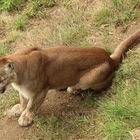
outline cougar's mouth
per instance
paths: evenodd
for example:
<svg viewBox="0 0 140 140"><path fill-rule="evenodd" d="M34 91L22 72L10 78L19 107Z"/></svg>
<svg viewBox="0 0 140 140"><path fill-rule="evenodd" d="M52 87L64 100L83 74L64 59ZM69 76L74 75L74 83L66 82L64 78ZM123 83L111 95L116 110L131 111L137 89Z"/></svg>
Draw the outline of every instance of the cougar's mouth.
<svg viewBox="0 0 140 140"><path fill-rule="evenodd" d="M0 92L1 94L5 92L6 88L4 87L2 88L0 88Z"/></svg>

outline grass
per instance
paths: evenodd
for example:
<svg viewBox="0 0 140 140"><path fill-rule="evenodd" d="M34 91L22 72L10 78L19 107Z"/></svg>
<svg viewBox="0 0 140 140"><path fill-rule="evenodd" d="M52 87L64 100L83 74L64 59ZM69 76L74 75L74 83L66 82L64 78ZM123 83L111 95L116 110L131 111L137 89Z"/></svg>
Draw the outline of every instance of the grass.
<svg viewBox="0 0 140 140"><path fill-rule="evenodd" d="M15 30L12 30L6 37L3 41L6 45L6 42L8 44L12 43L20 36L20 32Z"/></svg>
<svg viewBox="0 0 140 140"><path fill-rule="evenodd" d="M44 15L45 17L45 15L44 11L45 13L46 8L53 7L55 5L55 1L53 0L43 0L39 1L35 0L30 0L26 2L24 2L21 0L2 0L0 3L0 10L3 11L13 12L17 10L18 11L18 15L15 19L11 24L11 27L17 30L23 30L27 24L30 19L35 17L39 17Z"/></svg>
<svg viewBox="0 0 140 140"><path fill-rule="evenodd" d="M4 38L0 40L0 43L1 49L0 49L2 54L4 55L5 54L9 52L10 51L9 47L10 49L9 44L14 42L21 34L21 32L20 31L12 30L11 32L7 33L6 32L6 36Z"/></svg>
<svg viewBox="0 0 140 140"><path fill-rule="evenodd" d="M25 2L24 2L20 0L4 0L0 1L0 11L5 11L9 12L9 14L12 18L13 19L7 22L3 21L1 22L5 24L1 26L4 27L5 32L9 32L8 33L4 38L4 39L0 41L0 42L4 43L8 45L14 41L15 41L17 36L19 35L17 31L17 35L16 32L16 31L21 30L21 31L25 30L26 26L30 20L31 19L36 17L40 18L42 17L46 17L46 13L45 13L47 8L53 7L55 5L55 1L53 0L43 0L39 1L35 0L29 0ZM6 19L6 17L3 18ZM13 17L14 14L14 19ZM14 31L14 35L13 33ZM9 40L10 38L10 42ZM12 35L9 35L10 34Z"/></svg>
<svg viewBox="0 0 140 140"><path fill-rule="evenodd" d="M7 48L3 43L0 43L0 56L2 56L9 52L8 46Z"/></svg>
<svg viewBox="0 0 140 140"><path fill-rule="evenodd" d="M0 109L3 109L7 108L12 105L15 105L19 100L17 92L13 91L15 90L10 89L10 90L1 96L0 97L1 98L0 101Z"/></svg>
<svg viewBox="0 0 140 140"><path fill-rule="evenodd" d="M107 2L104 3L104 8L100 9L102 10L97 11L97 13L95 15L95 26L101 26L103 24L107 24L111 25L112 24L116 26L117 26L128 23L128 22L133 20L133 19L137 17L136 14L137 12L136 11L139 1L140 0L126 0L128 1L120 0L111 0L111 4L107 4L109 3Z"/></svg>
<svg viewBox="0 0 140 140"><path fill-rule="evenodd" d="M0 3L0 9L3 10L9 11L9 12L13 10L18 8L20 6L22 2L22 0L2 0Z"/></svg>
<svg viewBox="0 0 140 140"><path fill-rule="evenodd" d="M90 36L94 35L94 30L97 30L97 32L101 31L102 41L103 47L110 46L111 42L111 39L107 37L109 33L113 31L115 26L116 27L122 25L126 25L131 21L138 17L137 13L138 9L137 7L139 1L137 0L127 0L127 6L124 0L112 0L109 4L108 2L104 2L104 6L98 10L97 10L93 16L92 13L93 9L92 8L88 11L86 11L89 5L85 4L84 6L80 7L80 1L76 0L72 1L63 0L62 5L65 10L67 14L65 14L65 18L60 21L56 22L52 28L51 32L46 37L48 47L49 46L55 46L56 44L67 45L73 45L90 46L95 43L94 40L91 40ZM106 25L108 26L103 29L101 27L102 25Z"/></svg>
<svg viewBox="0 0 140 140"><path fill-rule="evenodd" d="M84 19L82 19L80 14L77 13L75 14L72 13L69 17L66 17L66 19L56 25L57 27L58 28L53 28L51 34L49 34L46 38L48 42L49 47L50 46L53 46L57 44L68 45L87 45L87 46L92 44L90 40L87 39L87 37L90 33L90 24L88 27L88 22L87 24L86 22L87 26L84 26L85 22L84 22L79 23L79 20L83 20L84 21Z"/></svg>
<svg viewBox="0 0 140 140"><path fill-rule="evenodd" d="M7 110L11 108L9 107L11 107L18 103L19 102L19 98L17 92L12 89L9 90L5 93L2 95L0 95L0 110L1 110L0 114L0 118L4 117L6 109Z"/></svg>
<svg viewBox="0 0 140 140"><path fill-rule="evenodd" d="M18 30L23 30L23 29L30 19L35 17L39 17L44 15L45 16L44 12L43 14L44 10L48 7L51 7L55 5L55 4L54 0L46 0L48 1L44 0L39 1L35 0L31 0L29 1L28 1L24 9L20 12L20 16L17 17L13 23L12 22L13 28L14 28Z"/></svg>
<svg viewBox="0 0 140 140"><path fill-rule="evenodd" d="M46 37L48 47L49 46L54 46L57 44L69 46L70 45L79 46L77 45L84 46L90 46L95 42L89 38L92 34L92 30L91 21L89 20L87 20L87 15L90 13L86 12L87 5L85 1L81 7L81 1L79 0L70 1L66 0L63 0L61 4L60 2L60 5L63 10L65 15L64 18L61 19L54 23L55 24L51 27L51 31Z"/></svg>
<svg viewBox="0 0 140 140"><path fill-rule="evenodd" d="M41 1L33 0L29 0L26 2L21 1L23 0L2 0L0 3L0 10L4 10L10 12L18 9L19 11L22 6L26 7L27 11L26 11L29 15L29 12L31 17L31 13L33 15L36 11L40 10L46 6L52 7L55 3L55 1L53 0L39 0Z"/></svg>
<svg viewBox="0 0 140 140"><path fill-rule="evenodd" d="M19 30L23 30L24 29L27 22L27 19L29 19L25 16L18 16L13 22L12 24L11 22L11 27L14 29Z"/></svg>
<svg viewBox="0 0 140 140"><path fill-rule="evenodd" d="M103 34L102 36L106 35L113 27L114 26L122 24L126 24L130 21L134 20L137 16L137 8L138 0L127 0L127 4L122 0L113 0L109 3L105 1L103 7L96 11L94 15L92 14L93 10L93 7L89 8L90 6L87 1L83 3L82 4L80 0L76 0L72 1L64 0L60 2L56 2L53 0L43 0L39 1L35 0L29 0L25 2L24 2L20 0L19 1L15 0L14 1L10 0L4 0L6 1L1 1L0 8L2 11L5 10L13 13L14 17L14 19L7 25L8 31L9 33L13 30L18 30L25 31L28 26L31 19L36 18L46 18L49 16L47 11L53 7L58 5L63 10L65 14L65 18L60 18L60 20L56 20L51 27L51 32L43 38L46 38L47 46L53 46L57 44L66 45L75 45L90 46L96 42L90 38L94 33L94 29L100 30ZM103 30L99 28L102 24L107 24L110 26ZM11 42L7 42L8 45Z"/></svg>
<svg viewBox="0 0 140 140"><path fill-rule="evenodd" d="M37 133L32 137L29 138L32 139L37 140L40 139L45 139L47 137L48 140L57 139L57 140L61 140L62 138L62 125L60 121L54 116L52 115L53 116L42 117L36 118L35 122L36 124L36 129Z"/></svg>
<svg viewBox="0 0 140 140"><path fill-rule="evenodd" d="M112 96L108 98L109 97L104 98L99 104L99 111L100 111L99 115L100 115L105 119L100 121L100 122L103 133L102 134L107 137L108 140L112 140L121 139L126 140L131 139L130 136L129 131L139 126L140 120L140 111L139 113L140 107L139 103L140 91L140 78L139 71L138 73L140 67L139 56L139 51L134 51L130 52L129 51L129 55L127 59L123 61L123 63L116 75L116 79L114 80L114 84L109 92L113 94Z"/></svg>

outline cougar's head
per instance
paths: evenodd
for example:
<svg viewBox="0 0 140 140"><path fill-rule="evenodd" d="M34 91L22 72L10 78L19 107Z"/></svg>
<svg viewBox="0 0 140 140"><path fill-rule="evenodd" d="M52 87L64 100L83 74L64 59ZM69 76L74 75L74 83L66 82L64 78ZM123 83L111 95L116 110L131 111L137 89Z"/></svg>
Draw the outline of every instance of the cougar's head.
<svg viewBox="0 0 140 140"><path fill-rule="evenodd" d="M4 93L6 89L6 88L10 83L15 81L16 77L16 74L14 70L14 66L13 62L4 58L0 58L0 93Z"/></svg>

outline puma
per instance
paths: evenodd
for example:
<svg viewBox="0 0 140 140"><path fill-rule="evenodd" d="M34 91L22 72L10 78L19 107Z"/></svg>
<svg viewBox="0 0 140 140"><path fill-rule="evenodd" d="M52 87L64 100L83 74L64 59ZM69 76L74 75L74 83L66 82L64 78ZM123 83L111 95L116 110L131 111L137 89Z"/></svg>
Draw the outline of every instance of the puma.
<svg viewBox="0 0 140 140"><path fill-rule="evenodd" d="M73 92L74 90L81 89L86 89L90 88L96 90L100 90L100 91L105 89L109 86L111 82L115 72L118 68L119 64L121 61L123 56L127 50L131 48L140 41L140 30L139 30L133 34L121 43L115 50L113 54L109 55L104 49L91 47L90 48L76 47L63 47L41 48L36 48L38 47L24 49L13 54L1 57L0 60L0 92L3 94L7 87L10 83L19 93L20 99L20 104L16 104L11 110L11 114L15 116L19 116L18 122L20 126L27 126L31 124L33 120L33 115L40 106L45 98L46 94L47 94L48 90L53 89L60 90L66 88L69 92Z"/></svg>

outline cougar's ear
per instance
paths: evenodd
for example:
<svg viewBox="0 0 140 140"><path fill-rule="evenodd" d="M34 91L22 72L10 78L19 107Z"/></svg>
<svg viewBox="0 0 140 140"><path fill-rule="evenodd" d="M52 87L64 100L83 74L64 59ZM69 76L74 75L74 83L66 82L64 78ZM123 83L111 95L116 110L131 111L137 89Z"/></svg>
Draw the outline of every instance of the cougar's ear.
<svg viewBox="0 0 140 140"><path fill-rule="evenodd" d="M14 66L13 62L9 61L11 62L6 62L5 66L4 64L4 68L6 72L6 73L10 73L14 70Z"/></svg>

